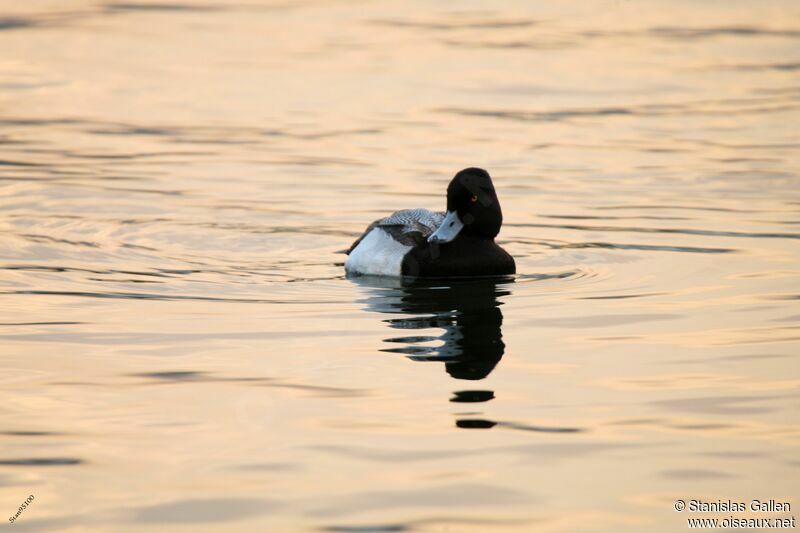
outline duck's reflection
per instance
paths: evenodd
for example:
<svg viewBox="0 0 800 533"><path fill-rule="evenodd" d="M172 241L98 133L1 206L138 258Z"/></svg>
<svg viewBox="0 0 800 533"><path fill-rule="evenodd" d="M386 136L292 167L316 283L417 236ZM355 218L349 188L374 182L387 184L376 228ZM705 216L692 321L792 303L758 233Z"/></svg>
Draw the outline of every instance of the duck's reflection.
<svg viewBox="0 0 800 533"><path fill-rule="evenodd" d="M489 375L503 356L505 348L501 329L503 318L498 298L509 294L513 278L424 281L365 277L351 278L356 283L368 289L368 296L364 301L368 310L401 316L384 320L391 328L402 330L444 329L444 333L438 336L408 335L386 338L385 342L402 345L382 350L407 354L409 358L418 361L442 361L448 373L455 379L480 380ZM456 401L486 401L491 398L483 391L457 393ZM434 341L443 341L437 346L428 345ZM481 399L472 398L476 393Z"/></svg>
<svg viewBox="0 0 800 533"><path fill-rule="evenodd" d="M488 376L503 357L505 348L501 330L503 319L500 298L510 294L514 278L471 279L467 280L412 281L364 276L350 279L366 289L366 298L362 300L367 310L396 316L383 320L394 330L414 330L403 334L397 334L383 340L395 346L382 351L401 353L416 361L443 361L448 375L461 380L479 380ZM512 421L494 420L483 418L483 413L470 408L470 412L454 413L459 417L454 421L457 428L473 430L486 430L498 427L511 430L542 433L578 433L582 428L543 425ZM459 403L480 403L495 399L495 391L472 389L454 391L449 401ZM437 336L418 330L430 330L434 334L437 329L445 332Z"/></svg>

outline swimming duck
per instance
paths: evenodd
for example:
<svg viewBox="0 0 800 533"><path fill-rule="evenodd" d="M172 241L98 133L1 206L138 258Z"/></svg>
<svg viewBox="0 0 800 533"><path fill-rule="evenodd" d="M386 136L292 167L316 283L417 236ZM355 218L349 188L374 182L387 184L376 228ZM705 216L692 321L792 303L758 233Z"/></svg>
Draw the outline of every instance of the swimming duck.
<svg viewBox="0 0 800 533"><path fill-rule="evenodd" d="M391 276L435 277L488 276L515 274L515 260L493 241L502 226L502 213L490 175L482 168L467 168L457 173L447 187L447 212L432 212L423 208L401 210L387 217L373 222L349 249L345 269L348 274Z"/></svg>

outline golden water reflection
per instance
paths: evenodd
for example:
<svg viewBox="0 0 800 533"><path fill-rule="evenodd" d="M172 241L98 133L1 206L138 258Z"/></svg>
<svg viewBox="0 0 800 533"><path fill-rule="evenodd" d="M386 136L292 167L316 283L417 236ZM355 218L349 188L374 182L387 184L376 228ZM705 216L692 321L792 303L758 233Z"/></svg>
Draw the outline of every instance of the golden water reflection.
<svg viewBox="0 0 800 533"><path fill-rule="evenodd" d="M687 514L673 511L675 499L787 500L800 507L797 470L800 249L798 6L792 2L583 2L579 4L326 2L77 1L73 2L4 2L0 11L0 497L10 516L31 493L36 497L12 526L21 531L219 530L322 531L676 531L686 527ZM444 208L444 187L457 169L484 166L494 177L505 218L499 241L516 259L519 274L511 280L422 284L344 278L340 253L373 219L403 207Z"/></svg>

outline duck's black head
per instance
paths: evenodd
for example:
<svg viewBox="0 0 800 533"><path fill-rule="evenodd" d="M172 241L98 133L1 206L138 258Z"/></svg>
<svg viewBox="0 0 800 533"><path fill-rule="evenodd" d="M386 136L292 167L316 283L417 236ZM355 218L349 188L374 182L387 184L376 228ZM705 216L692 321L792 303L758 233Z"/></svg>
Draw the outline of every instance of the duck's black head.
<svg viewBox="0 0 800 533"><path fill-rule="evenodd" d="M482 168L467 168L457 173L450 183L447 190L447 213L445 219L441 225L428 239L431 243L445 243L453 240L459 235L471 235L492 240L499 233L502 223L502 213L496 193L490 175Z"/></svg>

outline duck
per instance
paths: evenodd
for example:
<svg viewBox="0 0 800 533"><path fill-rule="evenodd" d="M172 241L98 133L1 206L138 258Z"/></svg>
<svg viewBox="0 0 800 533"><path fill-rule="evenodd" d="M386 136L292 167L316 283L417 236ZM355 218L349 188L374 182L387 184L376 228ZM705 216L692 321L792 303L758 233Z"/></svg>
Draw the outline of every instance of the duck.
<svg viewBox="0 0 800 533"><path fill-rule="evenodd" d="M422 278L440 278L514 275L516 271L515 261L511 255L493 241L501 229L503 218L499 201L490 174L482 168L470 167L457 172L447 187L446 211L440 212L423 208L405 209L373 222L346 252L348 257L344 265L347 275L361 275Z"/></svg>

